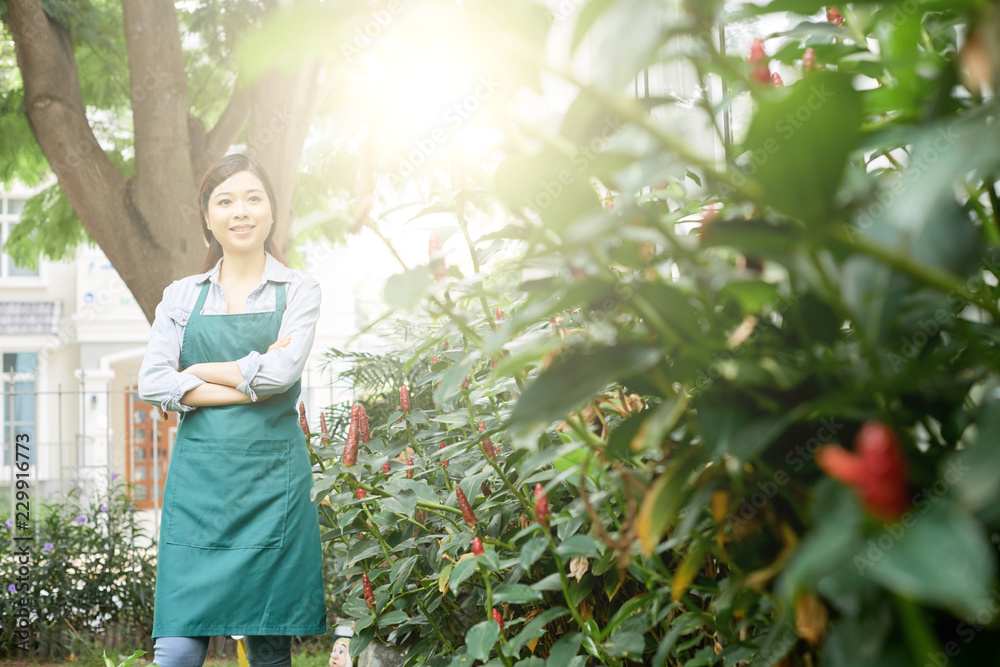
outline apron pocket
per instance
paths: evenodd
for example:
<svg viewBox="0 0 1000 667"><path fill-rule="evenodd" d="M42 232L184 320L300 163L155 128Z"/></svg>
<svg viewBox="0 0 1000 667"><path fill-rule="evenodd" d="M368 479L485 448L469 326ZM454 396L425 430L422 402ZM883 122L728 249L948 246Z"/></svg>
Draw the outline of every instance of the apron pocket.
<svg viewBox="0 0 1000 667"><path fill-rule="evenodd" d="M171 495L163 501L169 507L163 529L162 541L171 544L214 549L251 549L278 548L282 546L288 507L290 484L289 443L288 439L200 438L179 438L174 445L165 488Z"/></svg>

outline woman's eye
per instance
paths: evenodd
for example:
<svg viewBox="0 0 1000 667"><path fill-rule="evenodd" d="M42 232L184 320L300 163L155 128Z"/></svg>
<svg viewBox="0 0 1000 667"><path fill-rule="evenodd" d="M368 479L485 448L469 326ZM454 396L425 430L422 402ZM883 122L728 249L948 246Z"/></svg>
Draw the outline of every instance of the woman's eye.
<svg viewBox="0 0 1000 667"><path fill-rule="evenodd" d="M250 199L251 202L256 202L260 201L260 197L256 196L251 196Z"/></svg>
<svg viewBox="0 0 1000 667"><path fill-rule="evenodd" d="M232 202L229 202L231 201L227 199L223 199L216 202L220 205L225 206Z"/></svg>

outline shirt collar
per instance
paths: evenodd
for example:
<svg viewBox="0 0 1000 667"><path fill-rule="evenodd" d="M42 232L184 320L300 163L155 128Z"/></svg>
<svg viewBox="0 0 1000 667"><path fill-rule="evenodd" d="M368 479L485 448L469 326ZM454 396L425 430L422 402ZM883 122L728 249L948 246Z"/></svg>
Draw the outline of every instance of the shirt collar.
<svg viewBox="0 0 1000 667"><path fill-rule="evenodd" d="M261 283L269 281L282 282L290 282L292 279L291 270L286 267L269 253L265 250L265 265ZM223 259L221 257L216 263L212 269L201 274L198 274L195 280L195 284L202 284L206 279L217 285L219 284L219 276Z"/></svg>

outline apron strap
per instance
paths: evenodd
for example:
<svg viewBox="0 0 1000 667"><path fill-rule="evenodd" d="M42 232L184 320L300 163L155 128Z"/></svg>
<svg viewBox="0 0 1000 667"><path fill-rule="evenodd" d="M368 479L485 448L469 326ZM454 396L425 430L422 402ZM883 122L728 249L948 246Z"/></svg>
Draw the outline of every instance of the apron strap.
<svg viewBox="0 0 1000 667"><path fill-rule="evenodd" d="M209 286L211 281L207 280L204 283L195 305L189 316L189 322L196 316L200 316L202 308L204 304Z"/></svg>
<svg viewBox="0 0 1000 667"><path fill-rule="evenodd" d="M276 298L276 304L275 311L280 322L282 318L286 302L286 283L277 283Z"/></svg>

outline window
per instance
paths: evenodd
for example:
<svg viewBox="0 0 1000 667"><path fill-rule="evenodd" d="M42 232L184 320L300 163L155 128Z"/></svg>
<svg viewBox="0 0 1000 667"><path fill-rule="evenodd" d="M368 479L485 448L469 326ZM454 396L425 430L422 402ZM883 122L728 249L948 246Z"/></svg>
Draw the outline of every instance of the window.
<svg viewBox="0 0 1000 667"><path fill-rule="evenodd" d="M145 466L138 466L135 470L135 481L142 481L146 479L146 470Z"/></svg>
<svg viewBox="0 0 1000 667"><path fill-rule="evenodd" d="M2 353L2 361L3 395L0 404L0 414L2 418L3 466L11 465L11 452L12 442L17 442L18 435L27 435L30 446L28 450L28 465L35 465L34 454L38 444L36 440L35 399L35 375L37 367L37 353L31 352Z"/></svg>
<svg viewBox="0 0 1000 667"><path fill-rule="evenodd" d="M16 266L12 258L1 250L9 237L11 230L18 222L27 199L23 197L3 197L0 201L0 278L38 278L40 269L31 270L25 267Z"/></svg>
<svg viewBox="0 0 1000 667"><path fill-rule="evenodd" d="M135 455L135 459L138 463L138 461L145 461L145 449L141 447L137 447L134 449Z"/></svg>

